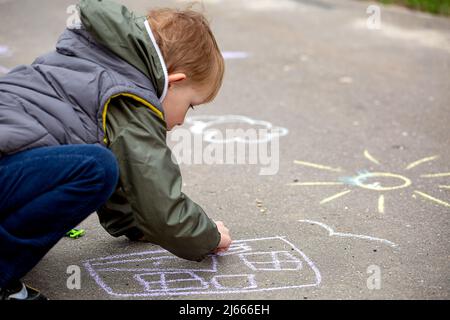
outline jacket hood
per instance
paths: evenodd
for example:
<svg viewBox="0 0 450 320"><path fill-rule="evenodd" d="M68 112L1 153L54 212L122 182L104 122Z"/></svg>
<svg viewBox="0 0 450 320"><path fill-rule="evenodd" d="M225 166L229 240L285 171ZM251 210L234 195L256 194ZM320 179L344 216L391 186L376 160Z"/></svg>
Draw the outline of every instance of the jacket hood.
<svg viewBox="0 0 450 320"><path fill-rule="evenodd" d="M131 11L124 6L113 1L105 0L81 0L78 5L81 21L84 28L95 38L97 42L110 50L143 73L151 80L157 92L158 97L161 103L166 96L168 85L168 78L166 65L148 22L145 16L137 16Z"/></svg>

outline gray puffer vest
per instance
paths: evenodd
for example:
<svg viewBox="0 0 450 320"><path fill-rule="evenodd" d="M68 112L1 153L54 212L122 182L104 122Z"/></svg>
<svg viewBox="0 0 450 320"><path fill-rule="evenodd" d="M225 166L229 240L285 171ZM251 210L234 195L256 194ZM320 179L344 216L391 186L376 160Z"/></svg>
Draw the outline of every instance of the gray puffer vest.
<svg viewBox="0 0 450 320"><path fill-rule="evenodd" d="M6 75L0 78L0 157L36 147L69 144L106 144L105 131L105 123L106 109L110 100L118 95L130 97L151 108L160 118L164 118L163 111L152 82L140 71L105 48L95 42L94 38L85 29L66 29L57 42L56 50L39 57L30 65L22 65L15 68Z"/></svg>

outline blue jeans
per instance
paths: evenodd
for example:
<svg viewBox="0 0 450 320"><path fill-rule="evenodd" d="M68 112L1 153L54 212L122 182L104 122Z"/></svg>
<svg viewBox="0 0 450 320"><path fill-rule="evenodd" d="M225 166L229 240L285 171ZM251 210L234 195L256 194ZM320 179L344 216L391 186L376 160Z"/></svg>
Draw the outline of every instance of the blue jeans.
<svg viewBox="0 0 450 320"><path fill-rule="evenodd" d="M36 148L0 158L0 288L11 282L19 280L34 267L55 244L64 236L66 232L75 227L108 200L115 189L118 181L119 171L116 158L110 150L104 147L96 145L64 145L60 146Z"/></svg>

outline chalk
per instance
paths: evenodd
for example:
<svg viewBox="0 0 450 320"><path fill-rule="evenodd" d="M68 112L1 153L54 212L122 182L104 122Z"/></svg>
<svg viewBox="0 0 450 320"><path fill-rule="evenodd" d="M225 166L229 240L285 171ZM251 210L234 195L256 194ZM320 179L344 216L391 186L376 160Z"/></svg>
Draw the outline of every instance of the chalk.
<svg viewBox="0 0 450 320"><path fill-rule="evenodd" d="M222 52L222 55L225 60L236 59L245 59L249 57L249 55L247 52L237 51L226 51Z"/></svg>
<svg viewBox="0 0 450 320"><path fill-rule="evenodd" d="M369 150L364 150L364 156L370 161L378 165L380 165L380 162L371 155L368 151Z"/></svg>
<svg viewBox="0 0 450 320"><path fill-rule="evenodd" d="M405 176L399 174L387 172L371 172L365 170L359 171L355 176L339 177L336 182L332 181L318 181L300 182L296 181L293 183L286 184L289 186L323 186L340 185L344 184L354 187L358 187L379 192L390 191L407 188L413 185L413 181ZM334 167L303 161L295 160L293 163L318 169L339 172L344 171L339 167ZM415 198L417 194L425 199L446 207L450 207L449 203L443 200L434 197L422 191L416 190L412 196ZM407 171L417 167L422 164L433 161L440 157L437 155L425 157L410 163L403 168ZM341 197L351 192L353 190L346 190L335 194L320 201L320 204L324 204ZM426 178L438 178L450 176L450 172L443 172L441 173L423 174L419 177ZM378 195L378 213L385 213L385 195ZM363 155L371 162L381 166L381 162L370 154L368 150L364 150ZM439 185L438 188L443 189L450 189L450 185ZM369 179L375 181L370 183Z"/></svg>
<svg viewBox="0 0 450 320"><path fill-rule="evenodd" d="M450 207L450 203L448 203L444 201L431 196L423 192L416 190L413 192L429 200L437 203L444 206L449 207Z"/></svg>
<svg viewBox="0 0 450 320"><path fill-rule="evenodd" d="M450 176L450 172L445 172L447 173L442 173L428 174L424 174L420 176L426 178L445 177Z"/></svg>
<svg viewBox="0 0 450 320"><path fill-rule="evenodd" d="M311 220L298 220L299 222L306 223L314 224L319 226L323 228L328 231L330 237L336 236L339 237L344 237L360 239L379 242L383 243L392 247L397 247L398 245L388 240L374 237L365 235L347 233L335 232L332 228L327 225L323 223Z"/></svg>
<svg viewBox="0 0 450 320"><path fill-rule="evenodd" d="M273 140L276 137L286 136L289 132L288 128L278 127L267 121L253 119L249 117L238 115L222 115L220 116L197 116L187 117L185 121L186 123L191 125L189 129L192 133L202 135L204 141L212 143L226 144L234 142L251 144L266 143ZM250 125L255 128L252 130L241 130L241 134L254 134L247 136L240 136L236 134L222 135L220 130L215 130L214 127L220 126L225 124L237 124ZM262 131L265 134L261 134Z"/></svg>
<svg viewBox="0 0 450 320"><path fill-rule="evenodd" d="M380 195L378 201L378 209L379 213L384 213L384 195Z"/></svg>
<svg viewBox="0 0 450 320"><path fill-rule="evenodd" d="M409 170L423 163L427 162L432 161L438 158L438 156L430 156L432 157L427 157L416 161L409 164L409 165L404 169Z"/></svg>
<svg viewBox="0 0 450 320"><path fill-rule="evenodd" d="M329 202L345 195L351 192L351 190L345 190L347 191L340 192L332 196L326 198L322 200L321 200L320 204L323 204Z"/></svg>

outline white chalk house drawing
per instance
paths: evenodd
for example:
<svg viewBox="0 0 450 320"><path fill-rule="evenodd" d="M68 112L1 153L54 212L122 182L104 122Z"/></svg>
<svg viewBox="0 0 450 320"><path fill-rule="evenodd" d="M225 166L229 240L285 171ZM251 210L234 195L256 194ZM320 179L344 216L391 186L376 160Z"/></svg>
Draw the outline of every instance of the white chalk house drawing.
<svg viewBox="0 0 450 320"><path fill-rule="evenodd" d="M262 120L257 120L241 115L222 115L218 116L204 115L202 116L197 116L187 117L185 121L186 124L190 125L190 131L195 134L202 134L204 141L212 143L230 143L235 142L252 144L250 143L266 143L272 140L276 137L284 136L288 134L288 129L286 128L275 126L270 122ZM222 126L232 126L236 129L240 129L244 126L249 126L253 129L262 129L258 133L264 132L253 138L246 136L236 136L228 137L218 128ZM242 129L244 134L245 134L246 129Z"/></svg>
<svg viewBox="0 0 450 320"><path fill-rule="evenodd" d="M110 295L121 297L139 297L214 294L228 294L279 290L295 288L316 287L321 283L321 276L320 272L313 262L307 256L284 237L276 236L275 237L241 240L234 241L229 251L219 255L209 255L203 262L194 262L181 259L162 249L91 259L83 263L85 268L101 289Z"/></svg>
<svg viewBox="0 0 450 320"><path fill-rule="evenodd" d="M408 188L412 190L412 196L415 200L419 196L420 198L434 203L440 206L450 208L450 203L431 195L427 192L415 188L412 179L406 175L417 169L422 164L436 160L438 155L425 157L410 163L397 172L393 173L378 170L374 172L370 172L366 170L362 171L350 176L340 176L334 181L310 181L289 183L288 185L294 187L335 186L343 186L346 188L338 192L321 200L319 204L323 205L353 192L352 188L361 188L371 190L378 196L378 213L385 213L385 195L395 190L404 189ZM294 163L302 166L339 173L344 173L343 169L339 167L333 167L305 161L295 160ZM429 179L440 179L450 177L450 172L430 172L420 174L420 178ZM365 149L364 157L377 166L382 166L382 163L373 156ZM450 189L450 183L436 184L438 190Z"/></svg>

